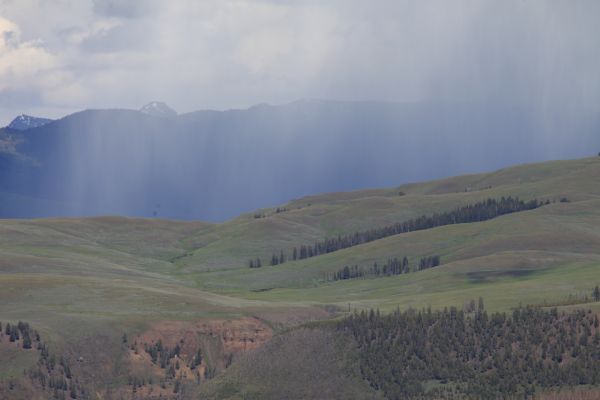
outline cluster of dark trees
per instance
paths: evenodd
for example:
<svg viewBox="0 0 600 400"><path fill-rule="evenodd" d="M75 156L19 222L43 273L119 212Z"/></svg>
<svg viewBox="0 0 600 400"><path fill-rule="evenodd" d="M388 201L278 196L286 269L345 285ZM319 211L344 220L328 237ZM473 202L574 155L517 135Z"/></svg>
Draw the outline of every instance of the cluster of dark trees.
<svg viewBox="0 0 600 400"><path fill-rule="evenodd" d="M252 216L256 219L258 219L265 218L267 215L265 213L261 212L257 212ZM277 214L285 212L289 211L288 210L288 209L284 207L282 208L278 207L275 212Z"/></svg>
<svg viewBox="0 0 600 400"><path fill-rule="evenodd" d="M486 221L502 215L535 209L545 204L550 204L549 200L542 202L536 199L525 201L509 196L498 200L492 198L470 205L458 208L452 211L438 213L428 216L424 215L409 220L378 228L370 229L332 238L327 238L312 245L304 245L294 247L290 258L285 257L283 251L273 254L271 265L281 264L287 260L299 260L325 254L399 234L433 228L446 225Z"/></svg>
<svg viewBox="0 0 600 400"><path fill-rule="evenodd" d="M19 321L17 325L12 325L6 322L4 331L5 335L9 337L9 342L16 342L22 339L22 347L25 349L32 349L32 336L39 342L39 334L35 331L31 330L29 323ZM2 325L0 322L0 332L2 332Z"/></svg>
<svg viewBox="0 0 600 400"><path fill-rule="evenodd" d="M273 254L271 258L271 265L274 266L279 264L283 264L286 260L285 256L283 251L281 251L279 255Z"/></svg>
<svg viewBox="0 0 600 400"><path fill-rule="evenodd" d="M195 354L190 357L183 357L179 343L172 349L170 349L164 345L160 339L157 342L151 345L145 344L144 347L145 352L149 354L153 363L166 370L166 378L176 378L176 371L181 368L180 362L186 362L185 358L188 358L187 363L188 366L192 371L202 364L203 360L203 356L200 347ZM205 370L205 379L210 379L210 374L208 366Z"/></svg>
<svg viewBox="0 0 600 400"><path fill-rule="evenodd" d="M416 266L411 267L406 256L401 259L397 257L388 259L387 263L381 266L375 261L372 266L366 268L360 267L357 265L351 266L345 266L328 277L328 280L332 280L334 281L361 278L371 276L388 276L397 275L424 270L425 269L432 268L440 265L440 256L435 255L421 258Z"/></svg>
<svg viewBox="0 0 600 400"><path fill-rule="evenodd" d="M73 376L70 363L63 357L59 358L58 363L55 355L51 354L45 344L41 343L37 346L40 351L40 357L37 368L30 370L29 375L32 380L37 380L43 389L52 392L54 399L65 399L68 394L69 399L86 398L88 393L81 383Z"/></svg>
<svg viewBox="0 0 600 400"><path fill-rule="evenodd" d="M418 271L439 266L440 264L440 256L436 255L433 256L425 257L424 257L420 259L418 267Z"/></svg>
<svg viewBox="0 0 600 400"><path fill-rule="evenodd" d="M43 387L45 385L54 392L56 398L64 398L64 392L68 392L70 398L75 399L77 398L78 390L77 386L74 381L69 363L61 356L57 366L54 357L48 357L47 348L43 356L47 364L51 368L46 378L46 374L40 373L39 377Z"/></svg>
<svg viewBox="0 0 600 400"><path fill-rule="evenodd" d="M286 260L286 258L282 250L279 255L275 254L272 255L270 261L270 265L273 266L284 263ZM262 263L260 257L255 258L257 259L249 259L248 264L249 268L258 268L262 267Z"/></svg>
<svg viewBox="0 0 600 400"><path fill-rule="evenodd" d="M19 340L19 333L22 340L22 346L26 349L34 349L38 351L39 357L36 365L24 371L25 375L48 395L48 398L59 400L89 398L89 392L75 376L72 370L71 365L65 357L58 357L50 352L48 346L42 341L38 332L30 327L29 323L19 321L17 325L6 324L4 332L12 339Z"/></svg>
<svg viewBox="0 0 600 400"><path fill-rule="evenodd" d="M537 308L518 308L510 314L496 313L488 315L481 302L478 310L468 314L453 307L432 313L430 309L419 312L413 310L397 311L385 316L376 311L354 313L337 324L337 329L352 336L358 344L361 375L376 389L381 390L388 399L427 398L529 398L538 390L560 386L591 385L600 384L600 332L598 316L588 311L579 310L569 314L560 313L555 309L547 311Z"/></svg>
<svg viewBox="0 0 600 400"><path fill-rule="evenodd" d="M160 366L163 369L167 368L170 364L171 359L175 357L180 355L181 348L177 343L174 349L170 350L165 346L164 347L160 338L157 342L151 345L145 344L144 347L145 352L149 354L153 363Z"/></svg>
<svg viewBox="0 0 600 400"><path fill-rule="evenodd" d="M355 279L364 277L368 275L371 275L372 271L370 270L366 270L362 267L360 267L357 265L351 266L353 267L345 266L336 272L327 280L334 280L332 281L342 280Z"/></svg>
<svg viewBox="0 0 600 400"><path fill-rule="evenodd" d="M178 376L178 372L185 363L192 371L196 370L195 375L198 385L201 381L200 371L196 369L202 364L203 359L201 349L198 349L196 353L190 357L187 357L181 353L182 349L180 345L184 342L177 343L173 349L170 349L164 345L160 339L156 342L151 344L144 344L144 351L149 355L153 364L160 366L165 372L164 378L160 383L161 388L166 389L169 382L172 383L172 389L174 394L180 393L184 387L181 375ZM128 384L132 387L132 391L135 395L139 389L143 388L146 384L151 385L155 383L152 377L148 378L133 376L129 376ZM136 352L138 351L137 342L131 344L130 349ZM123 334L123 343L127 343L127 337ZM207 374L205 368L205 379L207 379Z"/></svg>
<svg viewBox="0 0 600 400"><path fill-rule="evenodd" d="M260 258L258 257L255 259L250 259L248 264L249 266L249 268L258 268L262 267L262 263Z"/></svg>

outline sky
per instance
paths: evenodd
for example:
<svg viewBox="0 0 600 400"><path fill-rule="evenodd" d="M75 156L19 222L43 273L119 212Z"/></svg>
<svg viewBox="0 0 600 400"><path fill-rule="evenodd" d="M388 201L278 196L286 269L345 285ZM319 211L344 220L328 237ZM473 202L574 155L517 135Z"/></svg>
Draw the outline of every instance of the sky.
<svg viewBox="0 0 600 400"><path fill-rule="evenodd" d="M233 0L175 1L139 0L0 0L0 127L20 113L55 118L86 108L138 108L152 100L164 101L178 111L239 108L261 103L279 104L306 98L349 100L488 102L532 104L548 114L558 107L598 111L600 102L600 2L595 0L544 1L518 0L477 1L455 0L379 0L369 1L341 0L319 1L313 0L249 1Z"/></svg>

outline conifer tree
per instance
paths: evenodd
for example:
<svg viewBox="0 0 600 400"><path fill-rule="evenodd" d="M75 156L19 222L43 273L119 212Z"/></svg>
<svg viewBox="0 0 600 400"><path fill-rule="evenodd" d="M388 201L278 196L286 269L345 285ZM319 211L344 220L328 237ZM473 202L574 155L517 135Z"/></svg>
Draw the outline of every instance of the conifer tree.
<svg viewBox="0 0 600 400"><path fill-rule="evenodd" d="M283 264L286 260L285 261L285 256L283 252L283 250L281 250L279 258L279 264Z"/></svg>
<svg viewBox="0 0 600 400"><path fill-rule="evenodd" d="M25 349L31 349L32 347L32 342L28 331L25 331L25 333L23 333L23 340L22 347Z"/></svg>

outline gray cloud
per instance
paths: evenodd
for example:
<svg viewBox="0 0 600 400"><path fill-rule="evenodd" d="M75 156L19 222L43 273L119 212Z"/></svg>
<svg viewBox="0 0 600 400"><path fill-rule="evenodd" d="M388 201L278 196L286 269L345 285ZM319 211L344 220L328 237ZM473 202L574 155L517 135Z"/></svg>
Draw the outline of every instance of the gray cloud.
<svg viewBox="0 0 600 400"><path fill-rule="evenodd" d="M158 1L152 0L92 0L94 13L100 16L109 17L137 18L151 13L157 9Z"/></svg>
<svg viewBox="0 0 600 400"><path fill-rule="evenodd" d="M543 118L557 109L570 113L578 109L597 110L600 106L600 3L596 1L445 1L441 0L399 1L243 1L239 0L179 1L60 0L49 3L43 0L0 0L0 15L19 30L20 36L5 28L2 42L11 44L0 48L0 61L14 69L22 68L14 49L35 50L40 60L38 70L23 70L17 83L10 74L0 74L0 97L10 92L10 98L19 99L18 90L41 99L28 113L38 108L58 113L90 107L136 107L152 99L163 99L180 111L245 106L261 102L282 103L299 98L372 99L402 101L439 100L458 102L482 101L533 105ZM23 110L21 100L0 110L1 123Z"/></svg>

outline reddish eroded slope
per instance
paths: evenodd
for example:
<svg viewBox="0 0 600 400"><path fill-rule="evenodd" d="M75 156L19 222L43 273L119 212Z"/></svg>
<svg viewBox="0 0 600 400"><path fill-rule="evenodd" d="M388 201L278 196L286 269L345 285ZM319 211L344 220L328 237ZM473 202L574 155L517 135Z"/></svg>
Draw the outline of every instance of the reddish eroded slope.
<svg viewBox="0 0 600 400"><path fill-rule="evenodd" d="M187 321L162 321L154 324L146 331L136 338L138 344L151 344L161 340L166 347L172 348L179 344L183 355L195 353L207 338L219 340L225 355L234 354L254 349L271 339L273 334L271 328L259 319L251 317L246 317L241 319L231 320L210 320L193 322Z"/></svg>
<svg viewBox="0 0 600 400"><path fill-rule="evenodd" d="M272 329L258 318L245 317L240 319L189 321L162 321L154 323L145 331L129 340L129 359L133 376L153 376L159 381L173 383L177 380L199 382L211 378L230 365L232 361L242 353L259 347L271 339L273 335Z"/></svg>

